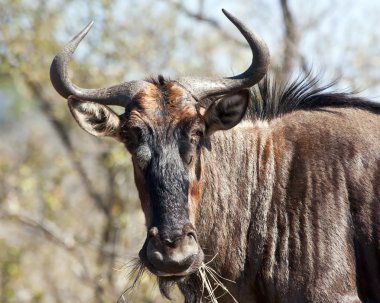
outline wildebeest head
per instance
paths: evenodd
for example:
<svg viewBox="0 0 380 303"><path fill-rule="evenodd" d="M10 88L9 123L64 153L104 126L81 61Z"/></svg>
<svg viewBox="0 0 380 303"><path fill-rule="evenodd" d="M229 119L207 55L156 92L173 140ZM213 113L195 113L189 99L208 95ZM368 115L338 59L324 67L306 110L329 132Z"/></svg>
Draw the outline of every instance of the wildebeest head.
<svg viewBox="0 0 380 303"><path fill-rule="evenodd" d="M133 81L102 89L83 89L73 84L67 77L67 66L71 56L80 42L91 28L91 24L70 41L55 58L51 66L51 80L58 93L69 100L69 107L75 119L83 129L96 136L111 136L124 143L132 156L135 179L146 220L147 230L147 238L140 252L140 257L145 266L159 277L182 277L196 271L203 261L203 253L198 242L196 230L196 217L200 204L203 184L201 150L206 138L216 131L230 129L241 121L248 105L249 93L247 89L259 81L266 73L269 62L269 52L264 42L237 19L224 10L225 15L229 18L245 37L251 48L253 56L252 64L244 73L230 78L215 78L183 77L173 80L165 80L161 75L155 81ZM106 105L117 105L125 107L125 113L119 116ZM214 96L219 97L207 107L203 101Z"/></svg>

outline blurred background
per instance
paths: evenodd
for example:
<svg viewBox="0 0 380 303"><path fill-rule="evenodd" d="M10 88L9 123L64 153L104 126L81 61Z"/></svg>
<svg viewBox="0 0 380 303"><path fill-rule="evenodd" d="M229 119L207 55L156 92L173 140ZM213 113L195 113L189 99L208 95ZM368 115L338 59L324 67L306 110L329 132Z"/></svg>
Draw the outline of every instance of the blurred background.
<svg viewBox="0 0 380 303"><path fill-rule="evenodd" d="M128 275L128 267L140 248L145 238L145 226L134 184L130 157L122 145L109 139L98 139L87 134L76 125L68 110L65 100L54 91L49 80L49 68L54 54L91 20L95 20L95 26L80 46L70 67L73 81L83 87L103 87L129 80L144 78L161 73L173 78L177 75L232 75L240 72L250 64L250 51L242 37L220 11L225 8L245 22L266 40L271 51L272 72L278 79L289 79L313 69L326 83L339 78L338 87L344 90L357 90L360 95L378 100L380 95L380 32L379 28L380 2L375 0L321 0L317 1L289 0L253 0L249 1L195 0L191 1L157 0L74 1L66 0L0 0L0 303L15 302L117 302L120 298L120 302L163 302L153 278L146 276L133 292L120 297L132 282Z"/></svg>

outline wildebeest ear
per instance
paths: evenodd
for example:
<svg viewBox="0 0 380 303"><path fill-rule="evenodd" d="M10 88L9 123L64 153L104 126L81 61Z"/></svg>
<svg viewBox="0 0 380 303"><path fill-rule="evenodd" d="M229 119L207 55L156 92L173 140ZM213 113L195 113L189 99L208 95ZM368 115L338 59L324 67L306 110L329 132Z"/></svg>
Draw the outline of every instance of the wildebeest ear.
<svg viewBox="0 0 380 303"><path fill-rule="evenodd" d="M243 117L246 111L249 101L249 90L243 90L235 94L227 96L222 99L215 102L211 104L204 114L204 118L206 126L206 134L210 135L216 131L221 130L225 130L229 129L233 127L239 123Z"/></svg>
<svg viewBox="0 0 380 303"><path fill-rule="evenodd" d="M119 139L119 135L120 119L118 115L112 110L108 106L92 102L85 101L81 101L72 97L68 97L68 102L69 108L71 112L75 119L82 129L95 136L109 136L114 138Z"/></svg>

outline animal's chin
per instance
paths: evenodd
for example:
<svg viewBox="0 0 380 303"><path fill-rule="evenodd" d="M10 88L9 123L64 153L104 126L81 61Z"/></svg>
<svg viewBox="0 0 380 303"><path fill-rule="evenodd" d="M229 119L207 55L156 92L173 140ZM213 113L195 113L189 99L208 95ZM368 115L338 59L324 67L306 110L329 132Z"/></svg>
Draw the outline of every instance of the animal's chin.
<svg viewBox="0 0 380 303"><path fill-rule="evenodd" d="M184 282L187 278L187 276L183 277L179 277L173 276L175 277L158 277L158 283L161 294L167 298L167 299L171 300L171 291L174 285L175 285L178 283Z"/></svg>
<svg viewBox="0 0 380 303"><path fill-rule="evenodd" d="M167 283L176 283L185 281L189 276L190 275L179 276L175 276L176 275L172 276L157 276L157 278L161 281L165 281Z"/></svg>
<svg viewBox="0 0 380 303"><path fill-rule="evenodd" d="M189 294L190 293L192 297L198 293L198 291L202 289L202 283L199 279L199 275L194 272L185 276L158 276L158 284L161 294L170 300L172 300L171 295L171 291L175 285L179 286L182 292L185 291Z"/></svg>

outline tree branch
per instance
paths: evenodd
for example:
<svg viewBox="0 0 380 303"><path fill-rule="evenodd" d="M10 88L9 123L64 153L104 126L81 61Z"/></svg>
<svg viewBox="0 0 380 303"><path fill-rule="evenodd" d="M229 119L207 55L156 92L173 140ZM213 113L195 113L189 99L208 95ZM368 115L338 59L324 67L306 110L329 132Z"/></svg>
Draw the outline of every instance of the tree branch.
<svg viewBox="0 0 380 303"><path fill-rule="evenodd" d="M42 220L34 217L24 212L17 212L11 211L5 208L0 208L0 218L5 220L9 220L16 221L40 231L50 240L67 250L70 251L74 250L77 244L77 242L73 235L66 233L61 230L52 222L45 219Z"/></svg>
<svg viewBox="0 0 380 303"><path fill-rule="evenodd" d="M280 0L280 3L282 12L284 27L284 36L283 40L284 42L284 46L283 57L279 73L280 79L283 81L288 78L293 70L296 60L299 56L298 47L299 36L298 34L293 16L289 8L288 1L286 0Z"/></svg>
<svg viewBox="0 0 380 303"><path fill-rule="evenodd" d="M168 3L184 14L188 17L207 24L218 31L222 36L224 38L229 41L231 41L236 44L240 46L246 48L250 46L247 43L237 39L233 36L226 32L219 22L214 19L204 15L203 8L203 3L201 2L199 6L199 9L197 13L190 11L183 3L183 2L175 0L167 0Z"/></svg>

